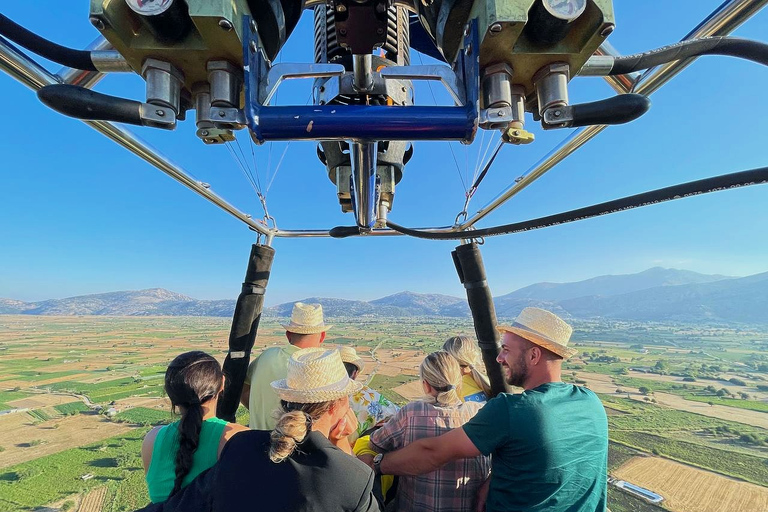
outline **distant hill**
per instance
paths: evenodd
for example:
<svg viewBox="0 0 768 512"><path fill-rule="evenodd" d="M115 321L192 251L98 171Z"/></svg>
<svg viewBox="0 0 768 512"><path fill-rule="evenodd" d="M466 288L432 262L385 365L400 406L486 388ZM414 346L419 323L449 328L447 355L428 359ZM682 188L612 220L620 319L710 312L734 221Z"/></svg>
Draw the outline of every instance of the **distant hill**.
<svg viewBox="0 0 768 512"><path fill-rule="evenodd" d="M665 286L673 286L713 282L730 278L722 275L707 275L685 270L669 269L655 267L639 273L623 275L605 275L577 282L567 283L539 283L522 288L498 298L501 299L509 298L520 299L536 299L553 302L589 296L610 296L624 294L642 290Z"/></svg>
<svg viewBox="0 0 768 512"><path fill-rule="evenodd" d="M126 316L231 316L234 310L234 301L230 300L207 301L194 299L187 296L163 289L156 288L136 291L123 291L48 300L35 303L26 303L0 298L0 312L7 314L54 315L59 316L83 315ZM12 308L17 310L5 311Z"/></svg>
<svg viewBox="0 0 768 512"><path fill-rule="evenodd" d="M497 316L501 319L513 318L526 306L542 307L565 317L582 319L600 318L647 321L716 322L768 325L768 272L741 278L701 274L684 270L657 268L635 274L597 277L574 283L538 283L495 298ZM167 316L232 316L236 300L199 300L163 289L147 290L114 292L29 303L11 299L0 299L0 314L59 315ZM310 297L299 300L322 304L327 317L401 317L416 316L465 318L469 316L469 309L465 298L434 294L422 294L406 291L371 301L360 301L336 298ZM293 301L264 309L264 317L289 317Z"/></svg>
<svg viewBox="0 0 768 512"><path fill-rule="evenodd" d="M659 287L613 296L604 297L596 296L561 301L560 305L574 317L593 317L645 321L680 321L685 322L696 321L768 324L768 272L742 278L726 279L709 283Z"/></svg>

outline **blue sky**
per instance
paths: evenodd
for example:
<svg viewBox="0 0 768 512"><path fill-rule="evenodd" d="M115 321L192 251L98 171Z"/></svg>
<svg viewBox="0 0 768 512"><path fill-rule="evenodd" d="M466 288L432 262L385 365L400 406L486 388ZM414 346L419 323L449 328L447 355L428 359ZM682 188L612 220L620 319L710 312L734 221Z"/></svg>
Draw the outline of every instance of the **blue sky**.
<svg viewBox="0 0 768 512"><path fill-rule="evenodd" d="M117 290L163 287L199 298L236 298L254 235L245 226L83 124L45 109L29 89L0 73L0 95L6 103L4 136L0 140L0 297L35 300ZM767 165L768 118L761 114L768 69L745 61L705 56L652 96L652 111L632 124L608 129L482 222L486 226L528 219L673 184ZM492 290L496 296L538 281L573 281L609 273L632 273L658 265L711 273L746 275L768 270L768 185L708 195L526 233L487 239L483 251ZM457 243L385 237L362 239L278 239L274 244L277 254L267 296L269 305L315 295L371 299L404 290L462 295L449 253ZM472 175L481 136L469 149L454 142L459 171L445 142L418 143L397 190L391 220L405 226L450 225L464 202L459 174ZM326 228L354 223L352 217L340 212L333 187L310 142L292 143L268 193L269 210L283 228ZM141 136L241 209L259 217L262 213L252 190L225 147L205 147L194 135L194 120L186 120L173 132L136 128ZM677 41L719 4L719 0L616 2L617 28L609 40L624 54L638 52ZM61 44L82 48L98 35L87 20L87 2L34 1L4 6L3 14ZM544 132L535 127L537 141L527 147L505 147L470 205L471 213L479 209L569 134L564 130ZM280 58L285 62L311 61L311 15L307 11ZM110 75L95 88L99 91L143 100L143 81L134 75ZM612 90L599 78L576 78L570 88L573 103L611 96ZM286 144L255 148L261 181L269 181ZM737 30L738 36L765 40L768 29L768 8ZM305 104L310 82L295 82L279 92L279 104ZM417 103L433 104L428 89L416 88ZM247 153L247 134L238 134ZM60 66L45 63L53 72Z"/></svg>

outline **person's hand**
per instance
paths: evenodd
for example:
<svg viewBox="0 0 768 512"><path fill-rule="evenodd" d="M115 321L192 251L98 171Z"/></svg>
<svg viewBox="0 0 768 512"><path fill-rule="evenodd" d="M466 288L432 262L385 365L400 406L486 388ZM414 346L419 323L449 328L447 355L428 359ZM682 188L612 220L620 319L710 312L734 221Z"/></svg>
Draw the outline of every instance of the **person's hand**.
<svg viewBox="0 0 768 512"><path fill-rule="evenodd" d="M368 465L372 469L374 469L373 460L374 456L371 454L361 454L357 456L357 458Z"/></svg>
<svg viewBox="0 0 768 512"><path fill-rule="evenodd" d="M476 508L476 512L485 512L486 508L486 503L489 491L490 476L482 485L478 490Z"/></svg>

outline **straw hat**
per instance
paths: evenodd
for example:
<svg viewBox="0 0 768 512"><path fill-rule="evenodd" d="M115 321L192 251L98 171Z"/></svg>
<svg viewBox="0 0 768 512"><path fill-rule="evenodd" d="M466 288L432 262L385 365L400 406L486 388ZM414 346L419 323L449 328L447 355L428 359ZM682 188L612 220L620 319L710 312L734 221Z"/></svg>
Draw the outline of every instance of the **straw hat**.
<svg viewBox="0 0 768 512"><path fill-rule="evenodd" d="M548 311L532 307L528 307L523 309L512 325L501 325L496 328L501 332L511 332L564 358L568 358L579 351L567 347L573 329L558 316Z"/></svg>
<svg viewBox="0 0 768 512"><path fill-rule="evenodd" d="M322 306L319 304L307 304L300 302L296 302L293 307L290 324L281 324L287 331L299 334L315 334L325 332L333 326L324 324Z"/></svg>
<svg viewBox="0 0 768 512"><path fill-rule="evenodd" d="M349 378L338 351L334 349L328 349L316 347L297 350L288 361L287 372L287 378L272 382L271 386L282 400L298 403L315 403L331 401L356 393L362 388L361 384Z"/></svg>
<svg viewBox="0 0 768 512"><path fill-rule="evenodd" d="M340 353L341 358L344 363L349 363L355 365L358 369L359 373L363 371L365 364L363 360L359 357L356 351L353 347L345 346L339 346L338 349Z"/></svg>

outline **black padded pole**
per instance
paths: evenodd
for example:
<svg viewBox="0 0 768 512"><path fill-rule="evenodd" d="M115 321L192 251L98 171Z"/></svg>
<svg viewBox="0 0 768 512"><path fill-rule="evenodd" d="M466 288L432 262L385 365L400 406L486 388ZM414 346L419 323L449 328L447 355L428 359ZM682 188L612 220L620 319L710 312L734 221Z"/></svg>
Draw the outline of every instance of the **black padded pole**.
<svg viewBox="0 0 768 512"><path fill-rule="evenodd" d="M493 396L509 390L505 383L500 365L495 361L499 351L499 343L500 337L496 328L497 320L492 296L487 281L483 262L479 247L476 243L459 245L452 253L453 258L460 281L465 286L468 302L472 315L476 335L490 383Z"/></svg>
<svg viewBox="0 0 768 512"><path fill-rule="evenodd" d="M264 245L254 244L251 251L245 278L235 309L229 339L229 352L224 362L223 369L226 379L226 385L217 405L217 417L231 422L234 421L249 363L251 350L254 344L263 307L265 293L275 252L274 248Z"/></svg>

